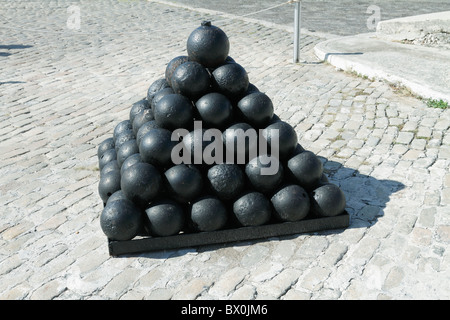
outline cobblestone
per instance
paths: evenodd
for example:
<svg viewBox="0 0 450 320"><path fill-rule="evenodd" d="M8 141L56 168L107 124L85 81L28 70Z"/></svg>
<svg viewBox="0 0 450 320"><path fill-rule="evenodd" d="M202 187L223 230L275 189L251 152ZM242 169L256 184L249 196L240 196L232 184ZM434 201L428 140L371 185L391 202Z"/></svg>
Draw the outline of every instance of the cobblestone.
<svg viewBox="0 0 450 320"><path fill-rule="evenodd" d="M261 21L235 17L232 9L228 15L154 1L79 1L81 17L80 29L68 29L68 8L74 2L0 1L3 19L0 25L0 35L9 42L0 45L2 67L0 105L0 203L3 215L0 224L0 299L378 299L449 299L450 185L450 110L429 109L425 102L394 91L389 85L343 72L317 60L313 54L313 45L323 39L311 33L301 35L303 64L292 64L292 34L284 28ZM295 127L302 146L320 156L330 181L339 185L346 194L351 223L348 229L267 239L263 241L148 253L117 258L109 256L107 244L98 222L102 206L97 193L99 174L96 156L97 145L111 134L115 125L127 117L131 104L144 96L150 83L161 76L169 59L185 53L185 42L189 32L205 19L217 20L230 37L232 57L248 69L251 82L273 99L276 114ZM400 4L397 14L409 12ZM356 9L344 1L347 12ZM410 10L414 11L419 2L415 1Z"/></svg>
<svg viewBox="0 0 450 320"><path fill-rule="evenodd" d="M388 0L361 0L357 2L350 0L340 0L336 1L328 0L302 0L302 27L312 32L333 33L341 35L346 35L373 31L378 21L414 15L450 10L450 5L442 0L425 1L421 0L401 0L394 3ZM223 11L242 16L250 14L249 17L287 26L291 26L294 20L293 5L280 6L271 10L263 10L278 4L282 5L283 1L257 0L249 0L245 2L245 6L241 6L241 2L234 1L219 2L215 1L206 3L201 0L173 0L169 2L192 7ZM432 43L436 40L425 37L416 41L420 43ZM438 33L434 38L443 36Z"/></svg>

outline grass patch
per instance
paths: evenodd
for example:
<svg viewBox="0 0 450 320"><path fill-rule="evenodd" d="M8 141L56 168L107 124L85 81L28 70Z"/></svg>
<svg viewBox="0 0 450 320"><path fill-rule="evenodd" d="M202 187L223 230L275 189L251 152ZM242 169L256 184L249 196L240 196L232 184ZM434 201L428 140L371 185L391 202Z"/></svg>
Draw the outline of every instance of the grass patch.
<svg viewBox="0 0 450 320"><path fill-rule="evenodd" d="M355 96L364 95L369 95L368 93L361 89L359 89L355 92Z"/></svg>
<svg viewBox="0 0 450 320"><path fill-rule="evenodd" d="M393 83L387 82L387 83L389 86L395 93L416 98L417 99L422 100L422 97L414 93L408 88L407 87L397 83Z"/></svg>
<svg viewBox="0 0 450 320"><path fill-rule="evenodd" d="M348 74L354 75L353 76L361 78L365 80L370 80L368 81L374 82L375 80L375 79L371 77L370 79L367 75L364 75L354 70L346 70L344 71Z"/></svg>
<svg viewBox="0 0 450 320"><path fill-rule="evenodd" d="M448 102L444 101L441 98L440 100L434 99L428 99L426 103L428 107L433 108L445 109L449 108L449 106Z"/></svg>
<svg viewBox="0 0 450 320"><path fill-rule="evenodd" d="M339 140L344 140L344 139L340 133L339 135L338 135L334 138L330 140L331 143L335 142Z"/></svg>

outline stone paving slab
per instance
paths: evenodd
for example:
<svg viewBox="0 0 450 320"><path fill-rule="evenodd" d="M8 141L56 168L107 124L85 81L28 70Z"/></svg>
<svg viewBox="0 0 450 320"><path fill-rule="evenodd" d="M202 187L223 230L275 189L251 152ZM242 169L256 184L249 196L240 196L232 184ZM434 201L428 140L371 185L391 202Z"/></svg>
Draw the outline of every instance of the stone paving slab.
<svg viewBox="0 0 450 320"><path fill-rule="evenodd" d="M383 81L372 81L341 72L315 58L312 47L323 39L302 35L302 56L308 63L292 65L292 33L237 19L229 19L220 25L230 37L232 57L246 68L253 83L272 98L278 115L296 128L301 146L320 155L331 182L338 184L347 196L347 210L351 216L350 227L346 229L222 245L139 254L115 258L109 256L106 240L98 224L102 205L97 192L99 174L96 153L98 143L111 136L116 123L127 118L132 103L142 98L151 82L161 77L169 60L185 52L185 42L190 32L204 19L219 20L219 16L148 1L0 1L2 19L0 26L2 71L0 81L0 203L2 214L0 221L0 299L345 299L450 299L449 265L450 221L450 110L428 109L424 102L397 92ZM80 29L73 29L76 18L72 5L79 5Z"/></svg>
<svg viewBox="0 0 450 320"><path fill-rule="evenodd" d="M319 58L327 61L336 67L349 72L354 72L369 78L385 80L395 85L406 88L415 94L425 99L432 99L450 102L450 50L405 44L388 40L381 37L376 33L366 33L353 36L341 37L325 41L316 45L315 52Z"/></svg>

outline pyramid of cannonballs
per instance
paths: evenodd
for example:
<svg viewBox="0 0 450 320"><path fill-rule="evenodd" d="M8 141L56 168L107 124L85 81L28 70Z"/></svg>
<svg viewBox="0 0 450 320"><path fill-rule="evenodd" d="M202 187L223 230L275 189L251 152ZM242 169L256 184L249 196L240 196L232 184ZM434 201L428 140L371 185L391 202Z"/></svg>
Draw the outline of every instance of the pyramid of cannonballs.
<svg viewBox="0 0 450 320"><path fill-rule="evenodd" d="M338 186L330 183L324 174L322 163L315 154L302 148L293 127L276 116L271 99L249 82L247 71L229 56L229 39L221 29L206 21L191 33L187 41L187 56L178 56L169 61L164 76L150 84L146 98L131 105L129 117L116 125L112 136L103 141L98 148L100 175L98 190L104 205L100 218L101 228L109 240L129 240L139 235L158 237L260 225L339 215L345 211L345 196Z"/></svg>

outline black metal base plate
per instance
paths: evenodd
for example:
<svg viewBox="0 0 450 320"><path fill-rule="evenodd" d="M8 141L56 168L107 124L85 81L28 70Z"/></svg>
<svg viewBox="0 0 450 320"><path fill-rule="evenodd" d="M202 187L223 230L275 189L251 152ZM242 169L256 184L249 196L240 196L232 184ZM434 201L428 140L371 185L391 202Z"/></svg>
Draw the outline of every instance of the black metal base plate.
<svg viewBox="0 0 450 320"><path fill-rule="evenodd" d="M187 233L182 233L177 235L164 237L145 237L124 241L118 241L108 240L110 256L117 256L127 254L139 253L193 247L206 245L227 243L289 235L313 232L335 229L341 229L349 227L349 214L345 211L344 213L333 217L318 217L302 220L295 222L287 222L270 224L254 227L242 227L209 232Z"/></svg>

